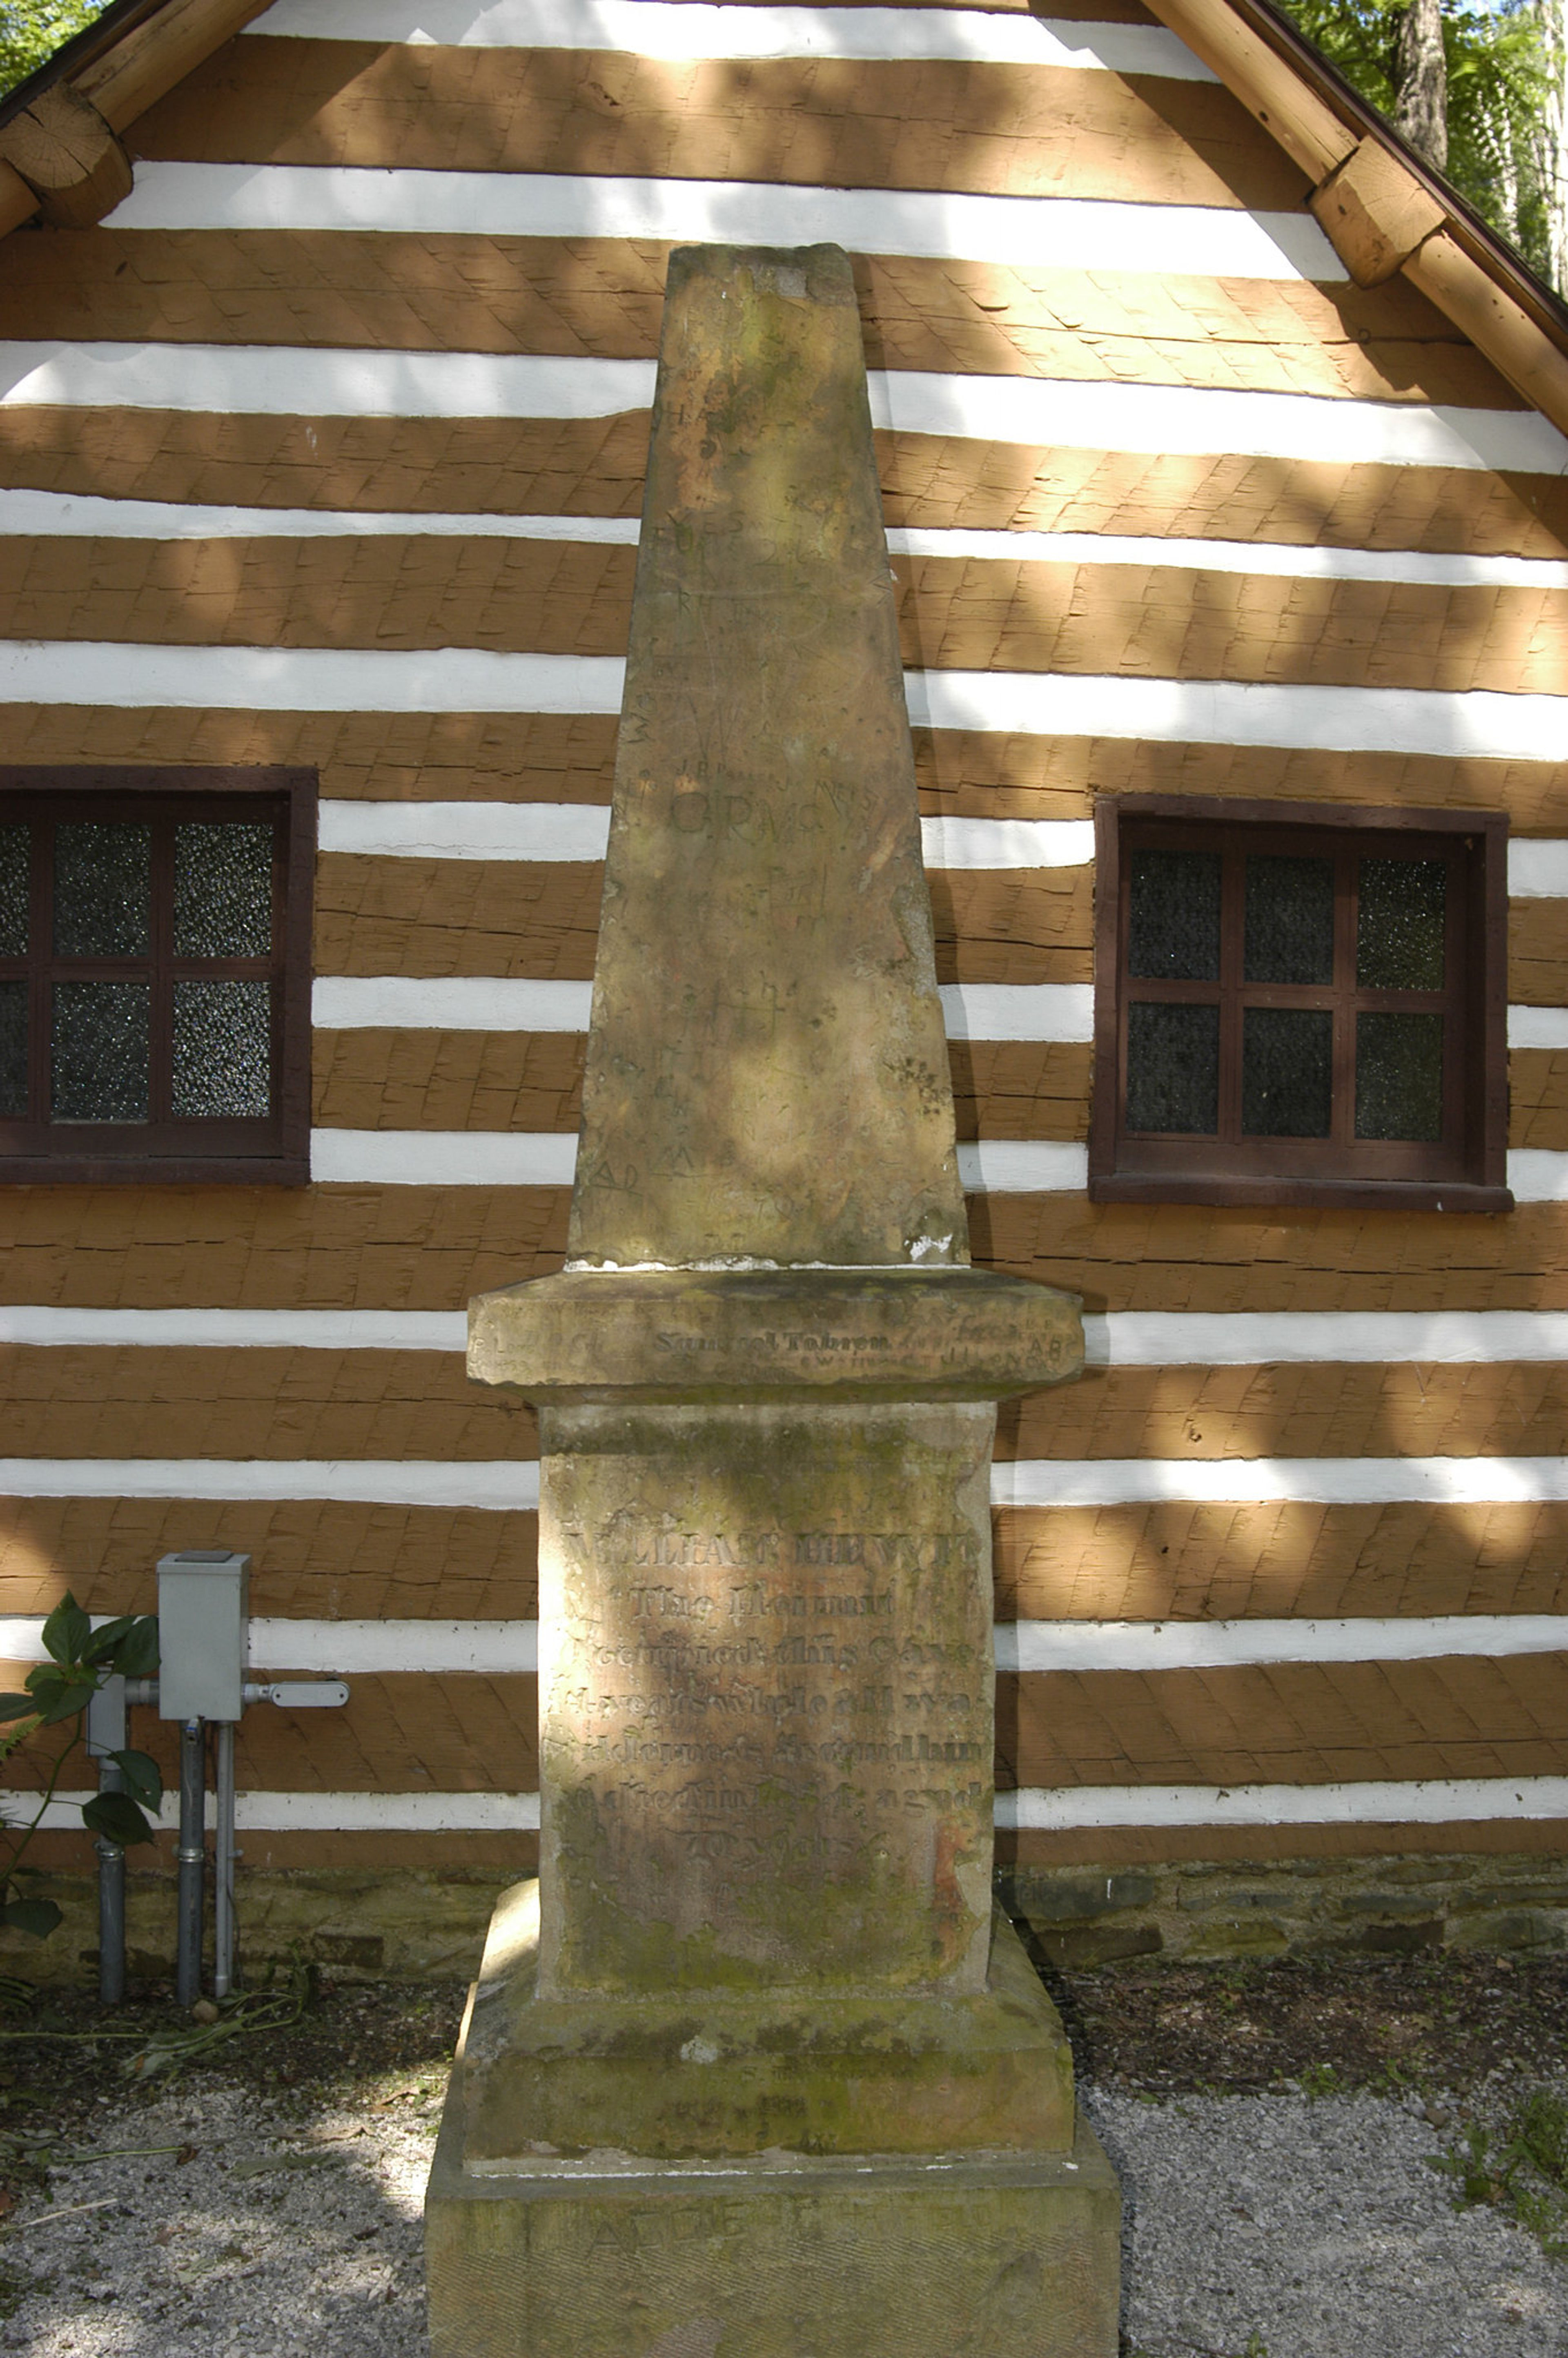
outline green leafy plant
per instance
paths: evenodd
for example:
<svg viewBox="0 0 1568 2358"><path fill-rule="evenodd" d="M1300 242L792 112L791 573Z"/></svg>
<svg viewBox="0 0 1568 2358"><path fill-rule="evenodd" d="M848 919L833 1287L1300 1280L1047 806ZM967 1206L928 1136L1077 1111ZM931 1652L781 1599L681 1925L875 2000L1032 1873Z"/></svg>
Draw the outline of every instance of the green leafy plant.
<svg viewBox="0 0 1568 2358"><path fill-rule="evenodd" d="M104 0L4 0L0 7L0 96L16 87L100 16Z"/></svg>
<svg viewBox="0 0 1568 2358"><path fill-rule="evenodd" d="M1568 2258L1568 2102L1539 2088L1517 2109L1500 2142L1484 2124L1466 2125L1457 2144L1429 2158L1431 2167L1455 2182L1454 2208L1465 2209L1487 2202L1507 2212L1536 2236L1549 2258Z"/></svg>
<svg viewBox="0 0 1568 2358"><path fill-rule="evenodd" d="M95 1629L69 1590L43 1625L42 1639L48 1659L28 1674L24 1692L0 1694L0 1764L7 1761L21 1747L56 1728L64 1731L31 1819L0 1828L0 1926L43 1939L61 1921L61 1912L52 1900L21 1895L17 1881L33 1873L23 1859L54 1798L64 1766L81 1739L86 1712L94 1694L112 1676L146 1677L158 1666L157 1625L155 1616L120 1617ZM81 1806L81 1818L88 1830L124 1847L152 1842L156 1831L147 1812L157 1812L162 1801L162 1777L156 1762L142 1752L124 1748L112 1754L124 1790L101 1793Z"/></svg>
<svg viewBox="0 0 1568 2358"><path fill-rule="evenodd" d="M1308 2102L1316 2102L1338 2091L1340 2086L1339 2073L1332 2063L1320 2061L1307 2065L1298 2075L1298 2083Z"/></svg>
<svg viewBox="0 0 1568 2358"><path fill-rule="evenodd" d="M1457 2190L1454 2198L1455 2209L1467 2209L1482 2203L1500 2203L1506 2193L1506 2173L1500 2153L1494 2153L1492 2133L1486 2125L1472 2123L1464 2129L1459 2142L1430 2158L1432 2168L1456 2182Z"/></svg>

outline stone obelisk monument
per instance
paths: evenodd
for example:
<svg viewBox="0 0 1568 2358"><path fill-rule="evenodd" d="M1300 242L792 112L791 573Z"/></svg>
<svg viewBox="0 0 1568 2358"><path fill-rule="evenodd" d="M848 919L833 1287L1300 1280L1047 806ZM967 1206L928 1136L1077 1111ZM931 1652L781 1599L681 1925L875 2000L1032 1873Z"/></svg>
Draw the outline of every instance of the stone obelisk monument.
<svg viewBox="0 0 1568 2358"><path fill-rule="evenodd" d="M567 1270L471 1304L470 1372L540 1406L541 1876L503 1899L470 2004L427 2203L431 2324L436 2358L1103 2358L1116 2350L1118 2195L1108 2165L1078 2119L1061 2025L991 1896L992 1705L989 1478L996 1401L1075 1376L1083 1354L1075 1299L970 1269L913 767L852 276L838 248L683 250L671 260L621 732Z"/></svg>

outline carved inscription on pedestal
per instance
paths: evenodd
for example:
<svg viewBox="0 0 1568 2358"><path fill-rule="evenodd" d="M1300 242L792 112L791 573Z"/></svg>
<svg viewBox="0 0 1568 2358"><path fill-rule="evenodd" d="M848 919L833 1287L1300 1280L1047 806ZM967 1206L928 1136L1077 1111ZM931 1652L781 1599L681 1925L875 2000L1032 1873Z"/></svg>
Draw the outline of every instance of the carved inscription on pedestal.
<svg viewBox="0 0 1568 2358"><path fill-rule="evenodd" d="M649 1942L680 1948L689 1986L970 1985L989 1920L992 1740L986 1469L993 1412L975 1407L903 1410L549 1412L541 1580L560 1610L541 1666L546 1876L563 1930L545 1969L560 1988L643 1987Z"/></svg>

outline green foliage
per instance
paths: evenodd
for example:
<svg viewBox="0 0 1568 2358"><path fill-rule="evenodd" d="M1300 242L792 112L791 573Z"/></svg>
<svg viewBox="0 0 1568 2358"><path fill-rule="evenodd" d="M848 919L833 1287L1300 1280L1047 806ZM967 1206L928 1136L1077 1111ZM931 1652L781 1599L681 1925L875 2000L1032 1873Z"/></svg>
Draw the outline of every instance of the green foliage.
<svg viewBox="0 0 1568 2358"><path fill-rule="evenodd" d="M1484 2203L1504 2210L1534 2234L1549 2258L1568 2259L1568 2104L1544 2089L1536 2089L1516 2111L1500 2140L1485 2125L1468 2124L1457 2144L1429 2158L1433 2169L1455 2182L1454 2207L1462 2210Z"/></svg>
<svg viewBox="0 0 1568 2358"><path fill-rule="evenodd" d="M1547 275L1549 194L1541 136L1552 69L1537 0L1504 0L1495 11L1444 0L1444 35L1447 78L1449 150L1447 178L1491 227L1512 243L1531 265ZM1404 0L1282 0L1288 15L1365 99L1391 117L1395 103L1395 52Z"/></svg>
<svg viewBox="0 0 1568 2358"><path fill-rule="evenodd" d="M155 1617L123 1617L93 1631L90 1619L69 1591L43 1625L42 1639L49 1659L28 1673L25 1693L0 1695L0 1763L48 1729L64 1728L67 1740L55 1754L32 1818L18 1826L0 1825L0 1927L42 1939L61 1921L61 1912L52 1900L23 1896L17 1880L32 1872L22 1862L58 1787L62 1769L81 1738L86 1710L93 1696L111 1676L146 1677L157 1665L157 1624ZM86 1829L124 1847L152 1842L156 1831L146 1812L157 1812L162 1801L162 1779L156 1762L139 1751L125 1749L112 1754L125 1790L100 1794L81 1807Z"/></svg>
<svg viewBox="0 0 1568 2358"><path fill-rule="evenodd" d="M107 0L0 0L0 97L9 92L99 16Z"/></svg>

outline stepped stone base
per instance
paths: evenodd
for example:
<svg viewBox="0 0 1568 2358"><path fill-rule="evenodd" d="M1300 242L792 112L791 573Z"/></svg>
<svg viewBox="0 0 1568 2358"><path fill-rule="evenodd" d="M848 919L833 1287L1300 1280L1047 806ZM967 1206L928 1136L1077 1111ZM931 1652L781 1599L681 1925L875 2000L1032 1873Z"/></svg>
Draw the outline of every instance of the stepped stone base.
<svg viewBox="0 0 1568 2358"><path fill-rule="evenodd" d="M891 2010L891 2042L879 2045L873 2112L896 2131L896 2088L904 2083L912 2118L930 2114L942 2021L950 2017L951 2064L959 2081L973 2066L977 2018L989 2060L1000 2025L1011 2076L1043 2091L1018 2094L997 2126L1012 2149L801 2153L784 2143L801 2118L801 2094L770 2052L780 2010L691 1999L677 2027L660 2003L640 2032L627 2006L541 2004L528 1996L534 1975L532 1886L503 1898L470 2007L427 2196L427 2252L433 2358L1113 2358L1117 2346L1119 2200L1114 2174L1091 2132L1072 2118L1070 2070L1055 2014L1005 1931L999 1940L992 1991L965 2006L934 2001L914 2039L898 2028L920 2009L908 1998ZM863 2072L868 2048L860 2001L849 2003L841 2029L799 2059L800 2081ZM621 2140L671 2147L708 2111L717 2125L746 2118L762 2149L655 2160ZM615 2083L610 2050L619 2050L628 2126L612 2139L605 2112ZM587 2101L571 2152L559 2150L577 2092ZM583 2020L570 2039L555 2018L572 2012ZM766 2136L770 2104L785 2135ZM584 2153L582 2136L606 2139Z"/></svg>

